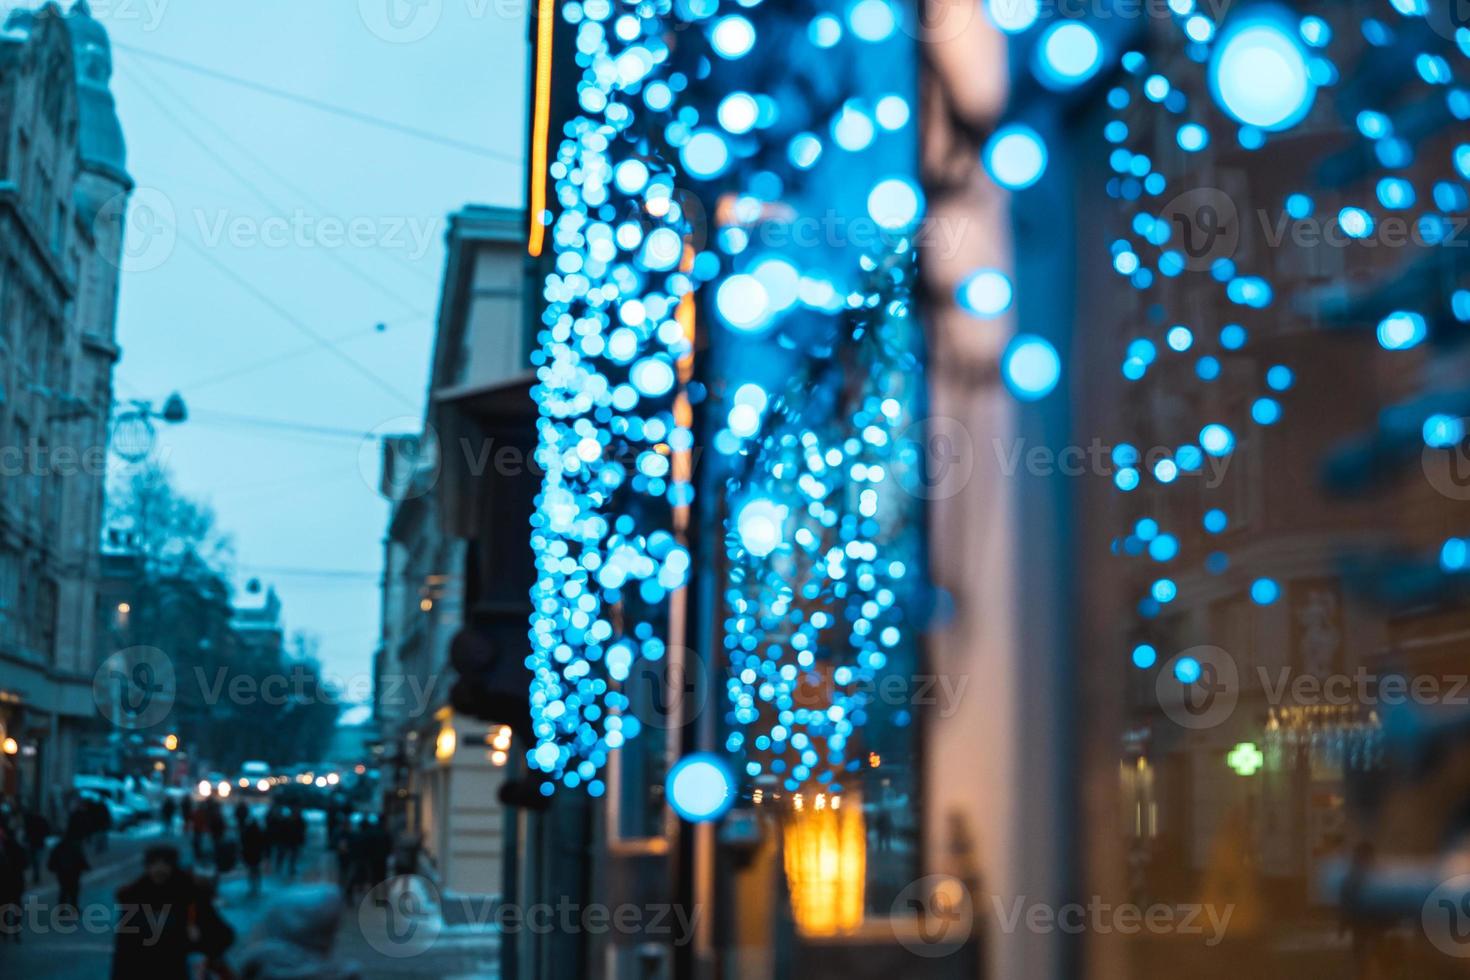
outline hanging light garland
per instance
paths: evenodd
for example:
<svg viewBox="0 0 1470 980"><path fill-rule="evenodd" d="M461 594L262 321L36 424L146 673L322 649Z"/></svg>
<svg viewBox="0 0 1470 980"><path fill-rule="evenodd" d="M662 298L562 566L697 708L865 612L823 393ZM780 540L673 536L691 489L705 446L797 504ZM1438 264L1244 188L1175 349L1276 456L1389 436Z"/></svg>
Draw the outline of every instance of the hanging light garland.
<svg viewBox="0 0 1470 980"><path fill-rule="evenodd" d="M727 540L730 567L725 640L730 670L726 691L734 724L726 749L746 756L746 776L773 775L791 792L813 780L833 793L843 792L842 774L861 769L861 760L849 757L849 743L867 720L870 696L895 650L914 639L905 609L915 590L911 576L918 557L912 500L900 485L900 474L918 464L906 453L902 433L913 422L909 407L922 396L915 379L923 378L910 333L907 287L912 280L912 249L902 241L883 266L870 263L871 286L853 297L851 348L856 364L833 367L841 378L861 377L856 410L834 416L821 400L782 401L779 414L749 455L752 471L731 481L732 521Z"/></svg>
<svg viewBox="0 0 1470 980"><path fill-rule="evenodd" d="M725 745L746 781L774 778L791 791L806 785L837 793L843 773L859 768L848 751L869 716L869 695L879 675L910 657L914 638L908 610L919 561L917 502L899 487L899 476L916 462L900 438L923 399L922 359L908 299L914 275L914 239L925 209L915 172L912 86L877 82L862 67L876 56L900 74L914 41L903 29L911 8L885 0L720 3L690 0L678 9L693 30L681 34L677 59L691 81L666 137L678 150L682 171L710 207L710 241L692 265L712 277L705 296L716 329L713 386L720 396L712 443L724 461L726 694L730 729Z"/></svg>
<svg viewBox="0 0 1470 980"><path fill-rule="evenodd" d="M1272 322L1252 320L1279 303L1278 288L1265 276L1243 272L1229 254L1211 257L1209 247L1226 228L1208 195L1225 196L1202 185L1181 186L1165 177L1164 155L1188 174L1187 157L1231 138L1245 152L1267 151L1273 138L1307 125L1333 127L1313 110L1342 80L1332 46L1359 60L1357 75L1372 74L1374 61L1412 59L1408 86L1422 86L1421 118L1401 133L1389 113L1353 101L1371 97L1360 84L1327 100L1351 121L1350 131L1363 142L1356 168L1337 163L1338 178L1321 192L1348 196L1330 209L1302 190L1284 196L1278 229L1315 218L1329 243L1352 248L1395 220L1411 229L1416 247L1454 244L1447 215L1466 211L1470 151L1453 150L1452 165L1429 193L1395 172L1409 166L1440 123L1470 118L1470 93L1460 86L1470 48L1470 31L1461 25L1448 30L1431 3L1388 2L1383 19L1351 11L1339 22L1269 4L1252 5L1218 23L1190 0L1174 0L1169 5L1183 37L1182 58L1156 63L1137 50L1121 55L1125 80L1108 91L1109 197L1135 206L1128 216L1128 230L1110 244L1111 267L1137 290L1148 291L1165 280L1191 277L1212 283L1239 312L1232 322L1209 328L1173 321L1157 303L1149 312L1155 327L1126 343L1121 370L1128 382L1141 382L1171 359L1188 360L1199 383L1211 385L1231 370L1259 371L1257 392L1239 419L1199 418L1197 435L1169 452L1144 458L1133 441L1116 445L1114 482L1120 493L1131 493L1147 482L1164 487L1237 450L1237 431L1275 426L1285 417L1284 399L1297 381L1291 364L1268 362L1264 370L1235 354L1246 349L1256 328L1270 333ZM1456 293L1438 297L1436 284L1422 291L1430 310L1390 310L1376 315L1376 339L1385 351L1414 349L1430 336L1433 313L1447 311L1457 320L1470 320L1470 298L1455 312ZM1180 555L1177 531L1145 515L1114 541L1114 551L1167 566ZM1458 446L1466 434L1454 416L1422 409L1423 443L1432 449ZM1137 603L1140 617L1151 620L1182 594L1175 575L1153 576ZM1256 605L1272 605L1283 595L1274 577L1251 576L1246 593ZM1231 514L1207 500L1199 519L1207 535L1221 535L1231 526ZM1205 572L1220 576L1232 567L1227 551L1216 548L1203 557ZM1136 643L1130 659L1139 669L1151 669L1159 659L1154 645ZM1438 555L1441 570L1457 571L1462 565L1453 537ZM1186 685L1197 678L1198 664L1184 657L1174 662L1174 673ZM1159 130L1171 133L1180 158L1153 140ZM1372 201L1348 197L1360 181L1373 189ZM1169 213L1170 206L1193 195L1186 212ZM1315 305L1314 297L1300 296L1297 305ZM1245 229L1244 213L1229 218Z"/></svg>
<svg viewBox="0 0 1470 980"><path fill-rule="evenodd" d="M556 265L547 278L534 396L540 411L536 460L546 473L533 518L532 543L537 565L530 636L531 712L536 744L528 753L529 766L545 775L542 792L550 795L557 782L601 796L606 787L597 777L609 754L637 735L640 727L619 687L640 659L659 660L666 650L657 612L669 593L687 582L691 556L670 531L671 509L688 505L693 493L687 475L674 472L670 457L692 447L691 430L673 411L680 387L678 364L689 346L677 309L696 284L682 268L687 223L675 191L675 169L659 139L685 79L668 69L670 0L587 0L561 4L560 15L576 32L579 113L568 125L551 170L558 212L551 233Z"/></svg>

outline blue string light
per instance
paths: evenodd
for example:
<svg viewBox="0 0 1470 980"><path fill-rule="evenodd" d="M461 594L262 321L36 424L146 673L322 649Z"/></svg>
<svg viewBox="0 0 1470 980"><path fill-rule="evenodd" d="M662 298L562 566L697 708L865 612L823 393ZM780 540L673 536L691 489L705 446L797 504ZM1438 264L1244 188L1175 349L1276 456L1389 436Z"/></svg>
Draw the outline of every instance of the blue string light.
<svg viewBox="0 0 1470 980"><path fill-rule="evenodd" d="M620 602L654 610L687 579L691 557L668 530L668 509L690 502L690 486L670 474L667 453L690 448L692 435L673 415L677 362L689 347L674 312L696 282L676 267L686 223L675 191L675 172L665 155L649 149L648 135L664 123L673 101L649 94L682 84L665 73L668 0L655 0L624 12L610 24L610 5L567 3L560 10L576 32L581 77L576 89L581 112L570 121L551 169L559 212L551 231L555 269L546 277L534 396L539 408L537 462L545 472L531 527L538 576L532 592L530 705L535 744L526 754L530 769L544 774L543 794L560 784L602 793L598 772L613 752L641 729L619 688L637 660L660 660L666 647L652 626L658 617L630 617L636 628L618 626L609 611ZM705 132L686 141L683 156L713 167L715 134Z"/></svg>

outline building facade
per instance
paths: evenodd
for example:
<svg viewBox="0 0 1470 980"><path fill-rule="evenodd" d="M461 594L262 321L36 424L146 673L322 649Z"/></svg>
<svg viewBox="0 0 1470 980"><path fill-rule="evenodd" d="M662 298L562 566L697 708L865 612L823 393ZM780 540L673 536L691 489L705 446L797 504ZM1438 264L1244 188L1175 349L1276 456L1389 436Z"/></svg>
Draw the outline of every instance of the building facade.
<svg viewBox="0 0 1470 980"><path fill-rule="evenodd" d="M429 410L423 431L385 439L382 490L392 507L385 549L382 640L376 659L375 712L395 785L388 787L390 812L399 830L422 837L426 870L445 894L474 896L501 895L503 888L506 818L499 796L512 753L503 721L454 689L453 653L490 624L524 623L525 591L515 588L525 578L498 535L519 522L490 508L477 478L489 467L529 471L524 454L511 462L504 452L526 446L525 399L530 362L525 342L524 216L517 210L470 206L450 217L447 259L429 387ZM509 404L515 417L510 438L495 427L496 413Z"/></svg>
<svg viewBox="0 0 1470 980"><path fill-rule="evenodd" d="M112 399L112 369L119 355L115 325L127 197L133 185L127 173L124 142L109 87L111 60L108 37L82 0L65 13L55 4L11 13L0 36L0 414L0 443L5 471L0 484L0 713L0 724L18 748L0 787L47 807L42 788L67 785L82 742L97 733L98 716L90 688L99 653L95 631L104 477Z"/></svg>

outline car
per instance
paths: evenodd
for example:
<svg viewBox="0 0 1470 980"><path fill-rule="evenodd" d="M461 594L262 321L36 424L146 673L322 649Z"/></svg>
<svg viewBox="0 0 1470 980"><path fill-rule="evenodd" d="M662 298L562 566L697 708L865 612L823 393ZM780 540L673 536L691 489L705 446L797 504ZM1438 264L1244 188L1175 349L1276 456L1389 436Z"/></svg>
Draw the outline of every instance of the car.
<svg viewBox="0 0 1470 980"><path fill-rule="evenodd" d="M152 809L145 797L130 790L122 780L113 777L77 774L73 779L73 788L84 798L99 799L106 803L113 820L114 827L119 829L129 826L151 815Z"/></svg>
<svg viewBox="0 0 1470 980"><path fill-rule="evenodd" d="M114 830L124 829L137 821L137 814L120 803L102 794L88 790L82 790L78 795L82 801L101 801L107 808Z"/></svg>

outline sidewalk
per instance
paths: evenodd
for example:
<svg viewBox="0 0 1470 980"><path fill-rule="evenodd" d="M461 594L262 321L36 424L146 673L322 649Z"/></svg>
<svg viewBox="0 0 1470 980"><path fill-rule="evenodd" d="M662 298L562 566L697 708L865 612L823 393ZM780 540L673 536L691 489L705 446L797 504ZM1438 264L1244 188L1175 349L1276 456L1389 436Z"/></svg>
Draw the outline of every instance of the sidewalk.
<svg viewBox="0 0 1470 980"><path fill-rule="evenodd" d="M46 977L50 980L95 980L109 976L113 938L114 894L118 887L142 873L142 853L151 845L162 841L177 846L187 863L190 854L187 839L164 833L158 825L113 837L106 855L88 854L96 867L83 878L79 922L58 918L54 878L26 893L25 928L20 945L0 941L0 977ZM338 937L339 956L357 962L366 980L497 980L500 937L494 931L446 929L437 908L419 896L410 897L394 895L393 919L386 903L369 897L345 910ZM250 895L247 874L240 868L221 878L217 898L218 909L238 934L228 959L237 964L272 896L296 883L335 884L335 859L324 848L320 828L315 826L295 877L265 874L260 895Z"/></svg>
<svg viewBox="0 0 1470 980"><path fill-rule="evenodd" d="M142 874L142 856L147 847L161 841L182 843L163 835L162 825L156 824L113 834L105 854L89 849L88 857L95 867L83 877L78 917L72 918L55 907L57 888L53 876L46 872L43 883L26 891L22 905L23 929L19 944L0 938L0 976L46 977L50 980L95 980L109 976L113 940L112 929L116 888Z"/></svg>

